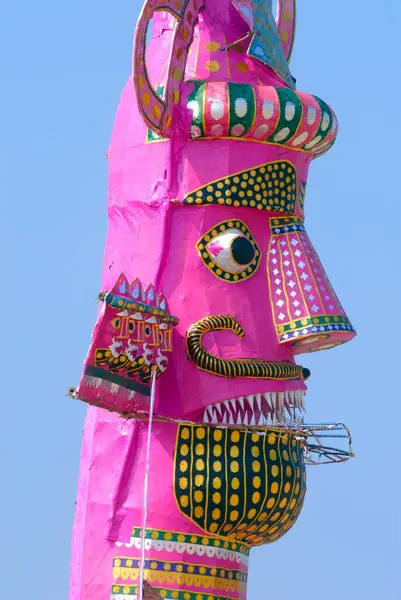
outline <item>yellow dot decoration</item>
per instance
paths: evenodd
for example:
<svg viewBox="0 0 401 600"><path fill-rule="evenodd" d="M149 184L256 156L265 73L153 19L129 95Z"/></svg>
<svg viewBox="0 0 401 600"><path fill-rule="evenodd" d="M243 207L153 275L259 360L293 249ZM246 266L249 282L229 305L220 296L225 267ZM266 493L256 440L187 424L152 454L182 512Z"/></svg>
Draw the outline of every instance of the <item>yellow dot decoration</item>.
<svg viewBox="0 0 401 600"><path fill-rule="evenodd" d="M239 456L239 447L237 446L232 446L230 449L230 456L233 458L238 458Z"/></svg>
<svg viewBox="0 0 401 600"><path fill-rule="evenodd" d="M251 451L252 456L255 458L259 457L260 453L259 447L257 446L252 446Z"/></svg>
<svg viewBox="0 0 401 600"><path fill-rule="evenodd" d="M218 477L214 477L212 483L214 489L220 489L222 484L221 479Z"/></svg>
<svg viewBox="0 0 401 600"><path fill-rule="evenodd" d="M181 455L185 457L186 456L188 455L189 449L188 445L184 444L181 447Z"/></svg>
<svg viewBox="0 0 401 600"><path fill-rule="evenodd" d="M182 71L179 69L175 67L174 67L172 71L172 78L177 81L181 81L182 77Z"/></svg>
<svg viewBox="0 0 401 600"><path fill-rule="evenodd" d="M201 502L203 499L203 492L200 490L196 490L194 493L194 498L196 502Z"/></svg>
<svg viewBox="0 0 401 600"><path fill-rule="evenodd" d="M194 513L195 517L200 518L202 518L204 513L204 511L202 507L200 506L196 506L194 509Z"/></svg>
<svg viewBox="0 0 401 600"><path fill-rule="evenodd" d="M183 477L182 476L179 480L179 485L182 490L183 490L187 489L188 485L188 479Z"/></svg>
<svg viewBox="0 0 401 600"><path fill-rule="evenodd" d="M207 43L204 46L206 50L210 52L214 52L220 49L220 47L221 47L219 43L215 41L211 41Z"/></svg>
<svg viewBox="0 0 401 600"><path fill-rule="evenodd" d="M246 63L242 62L238 62L236 63L236 67L241 73L245 73L249 71L249 67Z"/></svg>
<svg viewBox="0 0 401 600"><path fill-rule="evenodd" d="M238 461L232 461L230 465L230 469L232 473L238 473L239 471L239 465Z"/></svg>
<svg viewBox="0 0 401 600"><path fill-rule="evenodd" d="M231 434L231 441L235 443L238 443L240 439L240 433L237 431L233 431ZM231 224L231 227L233 227L233 224ZM230 227L230 224L227 225Z"/></svg>
<svg viewBox="0 0 401 600"><path fill-rule="evenodd" d="M219 71L220 69L220 64L219 62L215 60L210 60L212 61L206 61L204 66L207 71L214 73Z"/></svg>
<svg viewBox="0 0 401 600"><path fill-rule="evenodd" d="M208 192L201 199L201 204L212 204L241 205L264 210L272 210L282 213L293 215L295 210L297 183L295 167L287 161L277 161L267 165L240 172L229 177L223 178L214 182L210 182L200 189ZM184 199L184 203L189 204L193 203L196 190L189 193ZM269 187L269 203L267 204L267 187ZM263 203L261 193L263 189ZM273 166L278 167L274 171ZM251 176L251 172L256 174Z"/></svg>
<svg viewBox="0 0 401 600"><path fill-rule="evenodd" d="M203 485L204 483L204 476L202 474L199 474L195 475L195 480L194 478L195 485L199 487Z"/></svg>
<svg viewBox="0 0 401 600"><path fill-rule="evenodd" d="M204 454L205 448L204 444L199 443L199 444L196 445L195 450L196 455L201 456Z"/></svg>
<svg viewBox="0 0 401 600"><path fill-rule="evenodd" d="M197 459L195 462L195 468L200 471L203 471L205 466L205 464L203 460L201 459Z"/></svg>
<svg viewBox="0 0 401 600"><path fill-rule="evenodd" d="M305 471L302 460L302 444L298 439L293 446L294 434L267 430L267 435L258 435L254 432L235 430L228 428L219 430L201 425L179 425L175 458L175 495L180 511L209 534L222 537L205 538L205 544L221 545L227 548L235 541L238 545L245 544L249 547L274 541L283 535L295 522L301 509L305 490L303 479ZM241 223L234 219L230 225L241 230ZM287 437L287 446L283 447L283 437ZM295 449L297 461L293 460L292 453ZM217 457L212 450L217 447ZM260 455L255 457L255 448Z"/></svg>
<svg viewBox="0 0 401 600"><path fill-rule="evenodd" d="M289 38L289 35L287 30L282 30L281 33L281 39L283 43L287 43Z"/></svg>
<svg viewBox="0 0 401 600"><path fill-rule="evenodd" d="M277 494L279 489L279 486L277 482L273 482L271 486L271 491L273 494Z"/></svg>
<svg viewBox="0 0 401 600"><path fill-rule="evenodd" d="M183 428L181 432L181 438L185 440L188 440L190 436L190 433L188 428Z"/></svg>
<svg viewBox="0 0 401 600"><path fill-rule="evenodd" d="M232 489L237 490L238 490L240 486L240 482L238 478L234 477L231 482L231 485Z"/></svg>
<svg viewBox="0 0 401 600"><path fill-rule="evenodd" d="M158 104L154 104L152 108L152 116L156 119L160 116L161 112L160 106Z"/></svg>
<svg viewBox="0 0 401 600"><path fill-rule="evenodd" d="M223 434L221 430L217 429L213 432L213 437L215 441L221 441Z"/></svg>
<svg viewBox="0 0 401 600"><path fill-rule="evenodd" d="M213 455L216 457L220 457L222 454L222 446L220 445L215 445L213 449Z"/></svg>
<svg viewBox="0 0 401 600"><path fill-rule="evenodd" d="M201 440L203 440L205 438L206 432L205 428L197 428L196 431L196 437Z"/></svg>

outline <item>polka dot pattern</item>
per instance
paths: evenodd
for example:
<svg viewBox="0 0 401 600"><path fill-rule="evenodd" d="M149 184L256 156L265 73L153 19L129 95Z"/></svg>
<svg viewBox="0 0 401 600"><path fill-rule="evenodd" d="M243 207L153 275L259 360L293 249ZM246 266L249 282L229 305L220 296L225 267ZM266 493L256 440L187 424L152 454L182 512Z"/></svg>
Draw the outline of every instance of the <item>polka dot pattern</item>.
<svg viewBox="0 0 401 600"><path fill-rule="evenodd" d="M293 433L279 430L266 430L264 436L246 430L218 429L201 425L179 425L175 456L175 479L174 488L176 500L181 512L206 532L226 537L251 546L268 543L282 536L294 523L301 509L305 492L305 469L303 459L303 442L295 438ZM199 449L199 431L202 436L202 461L193 460ZM184 459L182 449L189 446L192 463Z"/></svg>
<svg viewBox="0 0 401 600"><path fill-rule="evenodd" d="M294 166L287 161L276 161L255 168L237 173L210 183L188 194L184 199L184 204L194 205L215 204L234 206L242 206L289 214L294 214L297 188L296 172Z"/></svg>

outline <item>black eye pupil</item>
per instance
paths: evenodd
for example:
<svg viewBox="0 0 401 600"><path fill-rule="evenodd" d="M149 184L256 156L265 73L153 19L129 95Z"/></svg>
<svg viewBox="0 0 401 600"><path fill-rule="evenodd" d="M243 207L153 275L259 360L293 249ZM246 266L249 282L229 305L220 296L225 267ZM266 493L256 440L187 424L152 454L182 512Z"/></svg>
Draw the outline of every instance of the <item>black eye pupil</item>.
<svg viewBox="0 0 401 600"><path fill-rule="evenodd" d="M255 249L253 245L249 239L242 236L238 236L232 240L231 245L231 254L234 261L240 265L244 265L250 263L254 259L255 253Z"/></svg>

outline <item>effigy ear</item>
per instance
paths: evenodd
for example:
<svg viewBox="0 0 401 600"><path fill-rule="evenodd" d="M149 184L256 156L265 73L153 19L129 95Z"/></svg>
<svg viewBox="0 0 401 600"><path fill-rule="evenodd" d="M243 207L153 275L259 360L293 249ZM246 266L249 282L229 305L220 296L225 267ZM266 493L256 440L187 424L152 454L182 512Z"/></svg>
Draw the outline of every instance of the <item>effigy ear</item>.
<svg viewBox="0 0 401 600"><path fill-rule="evenodd" d="M130 284L125 274L121 274L110 290L98 295L104 305L93 331L90 347L85 361L83 374L77 389L71 389L69 394L90 404L127 416L139 410L148 411L150 402L152 372L155 372L158 379L168 368L168 356L165 354L172 351L172 329L180 321L168 313L165 297L157 293L153 285L149 285L145 291L140 280L136 279Z"/></svg>
<svg viewBox="0 0 401 600"><path fill-rule="evenodd" d="M154 133L167 138L171 136L174 106L180 102L180 85L183 80L188 53L198 15L203 6L203 0L166 0L147 0L144 5L138 21L135 36L133 64L133 78L135 86L139 110L145 122ZM149 24L153 16L158 11L169 12L176 20L176 26L173 33L172 44L167 72L166 84L162 98L149 81L146 63L146 37Z"/></svg>
<svg viewBox="0 0 401 600"><path fill-rule="evenodd" d="M295 36L295 0L277 0L277 18L275 19L273 14L272 1L264 2L245 0L232 0L233 4L250 28L249 34L245 37L250 38L247 54L252 58L261 62L274 70L279 77L291 88L295 87L295 81L291 74L288 66Z"/></svg>

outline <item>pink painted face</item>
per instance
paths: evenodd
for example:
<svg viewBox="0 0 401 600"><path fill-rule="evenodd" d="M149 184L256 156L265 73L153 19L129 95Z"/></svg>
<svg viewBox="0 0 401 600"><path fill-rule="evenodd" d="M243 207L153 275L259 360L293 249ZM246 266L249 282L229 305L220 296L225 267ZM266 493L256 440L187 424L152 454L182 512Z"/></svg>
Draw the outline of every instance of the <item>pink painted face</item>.
<svg viewBox="0 0 401 600"><path fill-rule="evenodd" d="M286 418L299 418L305 387L303 368L287 367L283 361L295 365L292 345L279 343L273 315L272 296L275 292L274 282L269 283L268 257L273 237L271 231L272 220L268 214L249 208L238 208L223 206L173 206L171 241L163 282L163 291L169 299L169 309L181 319L174 333L173 368L169 369L160 381L158 411L177 417L184 416L199 420L254 424L279 421L281 408ZM255 361L264 361L257 370Z"/></svg>
<svg viewBox="0 0 401 600"><path fill-rule="evenodd" d="M279 423L298 423L302 418L308 370L294 361L297 354L330 348L351 339L355 334L304 229L304 198L310 160L328 150L336 138L337 122L331 107L317 97L294 90L285 57L291 46L282 49L278 33L273 41L281 60L272 60L275 68L257 58L257 47L235 43L250 31L240 3L206 1L203 9L195 2L199 16L191 9L192 40L182 23L173 36L171 16L161 15L148 53L143 50L148 21L158 5L144 12L137 29L134 83L129 82L123 93L110 145L109 230L101 289L121 296L114 307L109 306L97 323L78 396L124 414L149 407L151 371L158 373L156 412L166 417L235 425L273 425ZM152 339L165 335L161 328L167 326L173 344L167 351ZM131 285L138 277L143 292L135 298L131 293ZM174 45L168 70L164 37ZM126 292L114 288L122 273L126 278ZM134 301L140 303L120 314L116 310ZM157 81L164 91L158 96L150 81ZM150 331L147 339L133 333ZM286 25L278 18L278 32ZM148 300L148 289L153 289L154 297ZM162 308L160 293L167 304Z"/></svg>

